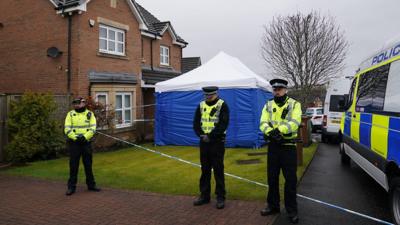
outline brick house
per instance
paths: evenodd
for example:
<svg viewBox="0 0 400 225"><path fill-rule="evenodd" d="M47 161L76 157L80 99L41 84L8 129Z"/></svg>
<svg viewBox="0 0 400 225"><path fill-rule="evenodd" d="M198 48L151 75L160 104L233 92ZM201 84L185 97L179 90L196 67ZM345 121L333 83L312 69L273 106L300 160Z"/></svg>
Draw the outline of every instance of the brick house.
<svg viewBox="0 0 400 225"><path fill-rule="evenodd" d="M138 125L135 121L154 118L152 108L141 108L142 105L154 103L154 86L155 82L166 80L181 74L182 49L186 47L188 43L178 36L170 22L162 22L133 0L1 0L0 5L0 59L0 94L21 94L28 90L36 92L51 92L56 95L75 96L93 96L99 101L107 104L114 108L116 113L116 133L124 133L124 138L135 139L137 132L124 132L134 130L139 131Z"/></svg>

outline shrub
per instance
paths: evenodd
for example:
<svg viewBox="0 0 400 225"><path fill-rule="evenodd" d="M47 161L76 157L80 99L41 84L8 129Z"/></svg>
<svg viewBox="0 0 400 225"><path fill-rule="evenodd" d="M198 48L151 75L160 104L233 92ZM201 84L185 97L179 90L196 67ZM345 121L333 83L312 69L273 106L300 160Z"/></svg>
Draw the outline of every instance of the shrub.
<svg viewBox="0 0 400 225"><path fill-rule="evenodd" d="M91 96L86 99L87 103L87 108L92 111L95 115L97 122L97 128L98 130L107 129L113 131L115 124L115 112L111 105L105 105L100 102L95 101Z"/></svg>
<svg viewBox="0 0 400 225"><path fill-rule="evenodd" d="M12 101L10 107L10 111L7 122L10 137L10 141L5 150L7 160L16 163L21 163L38 159L47 159L56 157L59 152L65 147L65 141L60 123L51 116L55 111L57 107L52 94L25 93L19 101Z"/></svg>

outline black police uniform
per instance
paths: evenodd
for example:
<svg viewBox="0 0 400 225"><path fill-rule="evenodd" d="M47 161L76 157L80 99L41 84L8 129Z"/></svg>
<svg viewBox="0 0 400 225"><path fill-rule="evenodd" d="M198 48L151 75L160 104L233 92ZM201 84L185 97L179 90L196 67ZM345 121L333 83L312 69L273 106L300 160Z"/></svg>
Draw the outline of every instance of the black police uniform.
<svg viewBox="0 0 400 225"><path fill-rule="evenodd" d="M215 194L217 195L217 200L225 200L225 194L226 194L224 178L224 164L223 164L225 149L224 145L225 141L225 132L228 126L229 120L229 109L226 103L224 102L221 107L219 117L219 121L209 135L210 142L205 142L200 138L200 157L202 174L200 180L200 185L201 198L206 201L210 201L211 185L210 187L211 174L211 170L213 167L216 184ZM204 135L204 133L201 127L201 117L200 106L197 106L193 123L194 130L197 136ZM208 93L216 91L216 87L212 87L208 88L203 88L204 93ZM219 99L218 98L211 102L205 102L209 106L215 105Z"/></svg>
<svg viewBox="0 0 400 225"><path fill-rule="evenodd" d="M277 141L274 137L264 137L269 141L268 148L267 171L269 187L267 201L268 207L260 212L264 216L279 213L280 209L279 178L280 170L282 169L285 180L284 191L284 200L286 210L292 223L298 223L298 215L296 195L297 175L296 173L297 169L297 155L296 146L292 139L289 144L288 141L282 140ZM287 88L288 81L280 79L273 79L270 83L273 88ZM274 98L275 103L280 107L284 105L288 99L287 95Z"/></svg>

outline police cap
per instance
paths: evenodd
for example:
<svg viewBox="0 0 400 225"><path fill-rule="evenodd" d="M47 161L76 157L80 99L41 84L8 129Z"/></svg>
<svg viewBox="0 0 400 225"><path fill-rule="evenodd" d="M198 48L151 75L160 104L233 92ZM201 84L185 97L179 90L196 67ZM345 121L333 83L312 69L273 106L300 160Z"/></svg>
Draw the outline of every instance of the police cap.
<svg viewBox="0 0 400 225"><path fill-rule="evenodd" d="M288 82L288 81L281 79L272 79L271 81L270 79L270 84L272 87L273 88L287 88Z"/></svg>
<svg viewBox="0 0 400 225"><path fill-rule="evenodd" d="M83 99L84 101L86 100L82 97L77 97L73 99L72 104L80 104Z"/></svg>
<svg viewBox="0 0 400 225"><path fill-rule="evenodd" d="M216 94L218 89L218 87L216 86L206 86L208 87L203 87L202 89L205 95L209 95Z"/></svg>

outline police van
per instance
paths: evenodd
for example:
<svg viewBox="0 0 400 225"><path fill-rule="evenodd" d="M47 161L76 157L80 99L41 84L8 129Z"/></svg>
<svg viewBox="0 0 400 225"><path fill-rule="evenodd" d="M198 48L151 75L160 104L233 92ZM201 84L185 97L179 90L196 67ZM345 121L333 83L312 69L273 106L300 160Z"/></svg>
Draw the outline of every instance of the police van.
<svg viewBox="0 0 400 225"><path fill-rule="evenodd" d="M356 163L365 171L390 194L390 203L395 223L400 225L400 115L400 37L397 41L387 45L380 51L375 54L361 63L359 71L355 76L352 82L347 100L340 103L341 107L345 110L341 123L341 127L340 131L341 139L340 150L342 162L346 164L350 162L350 159Z"/></svg>
<svg viewBox="0 0 400 225"><path fill-rule="evenodd" d="M343 110L338 105L339 101L344 101L345 95L349 95L348 94L353 77L354 76L346 76L333 79L328 83L327 92L325 97L323 118L322 123L322 133L321 138L323 142L328 142L331 140L337 140L339 133L342 115L343 115Z"/></svg>

